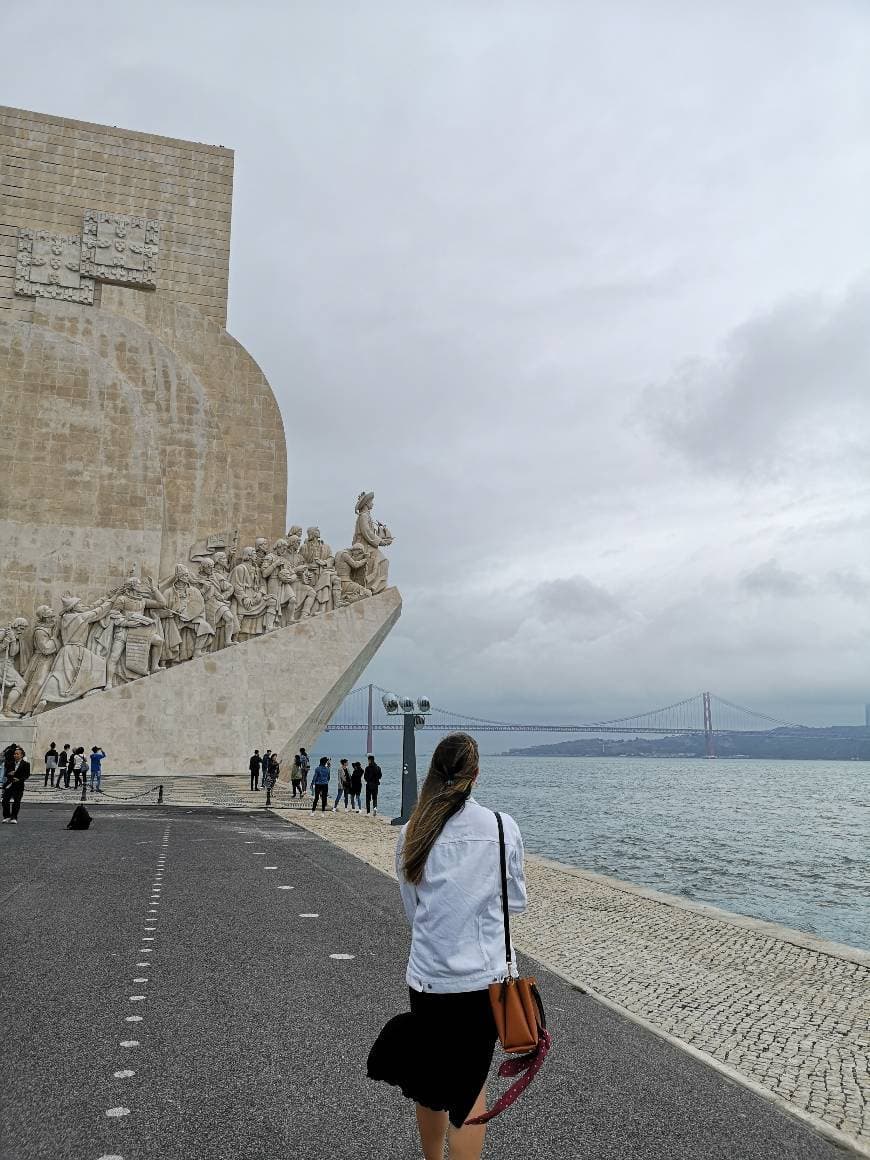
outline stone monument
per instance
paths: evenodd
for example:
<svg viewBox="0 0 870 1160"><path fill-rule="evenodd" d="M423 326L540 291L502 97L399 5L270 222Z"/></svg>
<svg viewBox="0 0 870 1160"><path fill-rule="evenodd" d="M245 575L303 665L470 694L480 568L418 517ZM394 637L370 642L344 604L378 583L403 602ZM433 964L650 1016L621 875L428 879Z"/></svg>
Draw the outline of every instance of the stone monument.
<svg viewBox="0 0 870 1160"><path fill-rule="evenodd" d="M355 530L342 530L335 553L315 526L294 525L284 537L287 500L286 447L280 411L264 374L226 328L233 151L0 107L0 410L4 418L0 468L0 733L38 745L60 737L105 747L118 771L243 772L247 753L267 742L280 752L313 741L401 612L401 599L386 583L389 531L371 518L372 493L359 495Z"/></svg>

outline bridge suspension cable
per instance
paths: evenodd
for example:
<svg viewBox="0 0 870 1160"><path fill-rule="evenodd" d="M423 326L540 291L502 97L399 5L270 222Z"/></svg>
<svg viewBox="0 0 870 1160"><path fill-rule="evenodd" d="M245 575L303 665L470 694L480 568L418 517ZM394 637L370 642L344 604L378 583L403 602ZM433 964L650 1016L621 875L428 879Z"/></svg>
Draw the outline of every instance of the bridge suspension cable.
<svg viewBox="0 0 870 1160"><path fill-rule="evenodd" d="M420 728L443 732L466 730L473 732L603 733L704 734L708 740L708 752L712 752L712 734L725 731L765 732L777 728L802 728L707 693L700 693L666 706L631 716L571 724L528 722L509 722L463 714L435 706ZM387 691L376 685L363 685L351 691L331 719L322 726L325 730L366 730L369 749L373 730L397 730L402 728L401 718L388 715L381 705L381 695Z"/></svg>

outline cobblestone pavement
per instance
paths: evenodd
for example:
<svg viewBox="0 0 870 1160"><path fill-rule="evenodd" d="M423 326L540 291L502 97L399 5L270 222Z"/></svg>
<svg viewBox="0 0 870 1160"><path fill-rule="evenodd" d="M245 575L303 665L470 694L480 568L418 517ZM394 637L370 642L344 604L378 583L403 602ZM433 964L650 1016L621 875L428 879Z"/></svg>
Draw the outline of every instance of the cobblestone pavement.
<svg viewBox="0 0 870 1160"><path fill-rule="evenodd" d="M706 907L686 906L678 900L530 856L526 857L530 908L514 927L518 947L549 967L766 1088L787 1105L809 1115L870 1148L870 955L824 944L807 936ZM346 812L319 814L293 811L291 819L387 874L394 875L395 831L378 819Z"/></svg>

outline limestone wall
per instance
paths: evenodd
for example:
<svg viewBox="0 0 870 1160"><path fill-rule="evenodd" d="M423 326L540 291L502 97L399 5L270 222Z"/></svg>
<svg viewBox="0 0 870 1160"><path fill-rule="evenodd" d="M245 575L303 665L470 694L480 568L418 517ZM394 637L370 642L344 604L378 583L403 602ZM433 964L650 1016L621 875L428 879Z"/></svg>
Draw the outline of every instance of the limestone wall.
<svg viewBox="0 0 870 1160"><path fill-rule="evenodd" d="M260 535L276 538L285 528L287 472L283 421L269 384L255 361L225 329L233 164L231 150L0 107L0 412L5 423L0 458L0 624L20 613L31 619L36 606L71 590L87 601L98 596L135 566L144 575L166 576L197 540L238 531L242 546ZM124 278L93 278L75 299L30 294L29 273L22 277L19 230L63 233L65 249L58 262L63 277L72 258L83 271L87 211L153 222L153 273L139 285L119 284Z"/></svg>
<svg viewBox="0 0 870 1160"><path fill-rule="evenodd" d="M224 325L226 318L234 154L233 150L0 106L0 314L6 310L28 321L33 301L14 297L14 275L18 227L50 229L69 234L79 233L86 208L124 213L139 212L160 221L162 250L158 294L175 302L187 302Z"/></svg>

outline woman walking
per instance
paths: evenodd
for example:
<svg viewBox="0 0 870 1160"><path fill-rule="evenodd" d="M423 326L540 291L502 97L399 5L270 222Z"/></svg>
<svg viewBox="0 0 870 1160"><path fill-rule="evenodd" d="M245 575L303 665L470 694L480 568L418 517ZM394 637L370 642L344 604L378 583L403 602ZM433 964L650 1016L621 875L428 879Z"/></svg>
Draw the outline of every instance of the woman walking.
<svg viewBox="0 0 870 1160"><path fill-rule="evenodd" d="M499 838L496 815L478 804L470 795L479 774L479 754L475 740L459 732L444 738L437 746L415 810L400 835L395 859L401 894L412 932L406 980L409 986L410 1013L391 1019L369 1053L368 1076L400 1087L405 1096L414 1100L422 1148L426 1160L442 1160L445 1140L449 1143L449 1160L479 1160L483 1146L486 1126L465 1124L486 1111L485 1087L497 1036L487 987L506 978L505 928L501 902ZM509 912L521 913L526 907L522 838L514 819L502 813L505 838Z"/></svg>
<svg viewBox="0 0 870 1160"><path fill-rule="evenodd" d="M342 758L339 765L337 791L333 806L333 812L337 811L342 795L344 796L344 807L347 811L351 788L350 781L350 771L348 767L348 759Z"/></svg>

